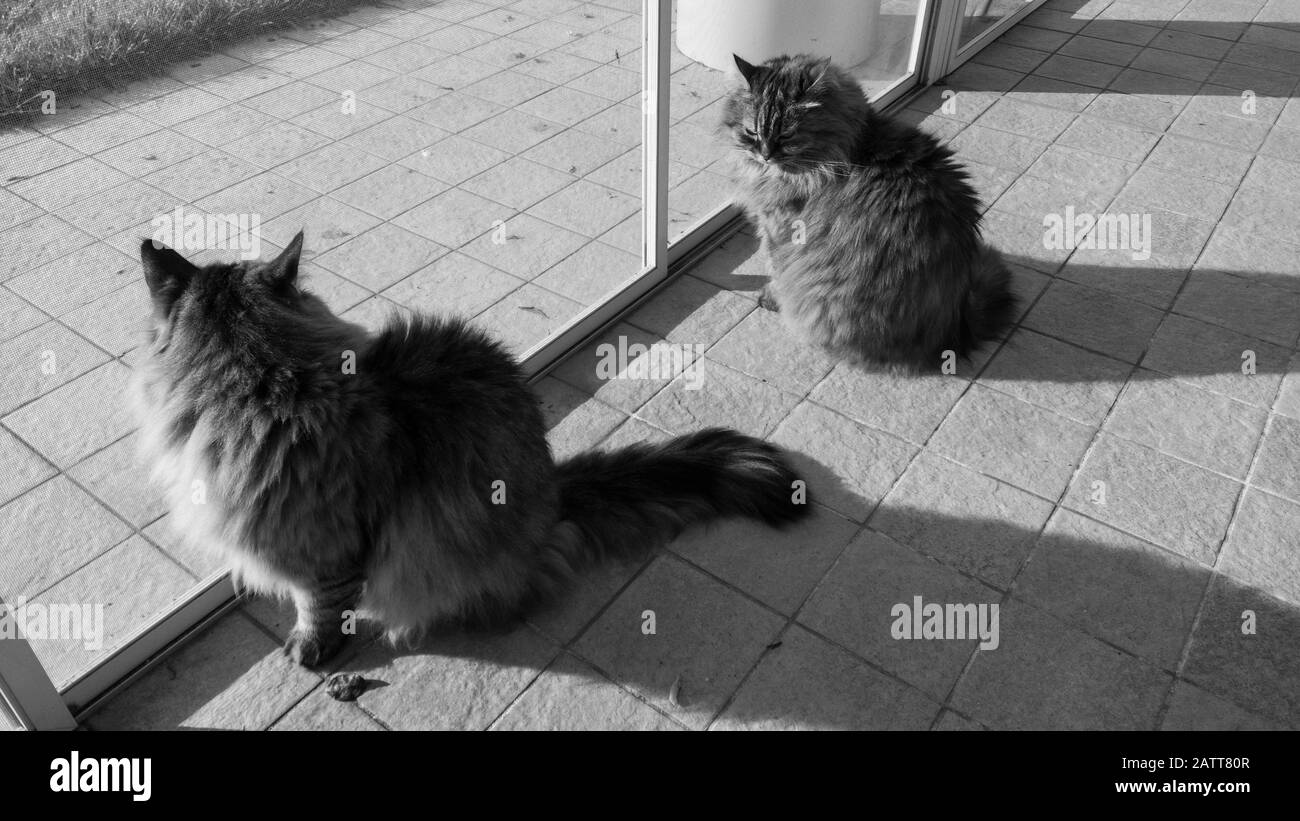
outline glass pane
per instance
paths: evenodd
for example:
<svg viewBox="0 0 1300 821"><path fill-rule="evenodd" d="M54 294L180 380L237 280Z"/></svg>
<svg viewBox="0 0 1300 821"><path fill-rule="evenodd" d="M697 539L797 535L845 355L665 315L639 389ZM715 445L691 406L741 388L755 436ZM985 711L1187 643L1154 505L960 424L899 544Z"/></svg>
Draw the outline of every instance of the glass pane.
<svg viewBox="0 0 1300 821"><path fill-rule="evenodd" d="M1026 5L1030 5L1036 0L966 0L959 43L959 48L964 46L976 37L993 26L1006 17L1018 11Z"/></svg>
<svg viewBox="0 0 1300 821"><path fill-rule="evenodd" d="M10 711L7 704L2 697L0 699L0 731L16 731L21 729L16 718Z"/></svg>
<svg viewBox="0 0 1300 821"><path fill-rule="evenodd" d="M717 132L724 98L739 78L734 65L733 52L755 64L783 54L808 53L830 57L851 71L869 95L874 97L912 73L918 15L924 12L924 0L885 0L881 3L858 0L810 0L798 4L776 0L675 0L670 148L670 241L678 239L716 208L730 201L732 191L727 156L733 151Z"/></svg>
<svg viewBox="0 0 1300 821"><path fill-rule="evenodd" d="M273 256L305 228L302 283L346 319L374 328L390 314L416 310L469 315L520 355L642 272L642 13L640 0L602 2L403 0L395 3L351 3L341 16L252 21L211 48L167 62L148 62L154 45L141 51L133 76L97 71L83 88L60 85L46 114L39 93L26 125L0 125L0 357L6 365L0 384L0 596L44 620L46 636L27 630L35 651L61 689L224 567L174 531L135 451L134 421L124 398L128 376L142 355L139 331L150 307L138 259L140 237L162 238L198 263ZM5 24L58 42L77 41L105 19L17 14Z"/></svg>

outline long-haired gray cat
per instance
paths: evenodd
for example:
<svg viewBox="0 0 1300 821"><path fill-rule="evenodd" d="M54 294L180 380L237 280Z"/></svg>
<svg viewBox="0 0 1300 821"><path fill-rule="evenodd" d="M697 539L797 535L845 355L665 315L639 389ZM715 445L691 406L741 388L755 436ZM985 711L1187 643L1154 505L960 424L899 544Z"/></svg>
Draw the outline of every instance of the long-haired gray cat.
<svg viewBox="0 0 1300 821"><path fill-rule="evenodd" d="M1014 316L1016 300L1010 289L1010 274L999 254L981 241L979 198L950 151L924 132L874 111L856 80L828 61L803 55L777 58L757 67L736 56L745 84L727 97L722 122L739 153L741 199L758 230L771 277L761 301L765 308L779 311L788 327L805 340L847 360L916 368L937 367L945 350L966 356L983 341L998 337Z"/></svg>
<svg viewBox="0 0 1300 821"><path fill-rule="evenodd" d="M183 532L226 556L242 585L293 598L298 618L285 649L300 664L314 666L335 655L343 640L343 613L353 609L381 623L391 640L415 638L428 628L509 624L539 599L560 589L575 571L602 558L645 554L690 524L728 515L754 517L775 526L799 519L809 508L793 498L794 475L775 448L734 431L710 429L659 444L588 453L557 463L551 457L541 412L519 366L500 345L460 320L392 320L376 335L338 318L296 283L302 234L275 261L195 266L174 251L145 240L140 253L153 306L149 346L133 377L143 447L164 487L174 521Z"/></svg>

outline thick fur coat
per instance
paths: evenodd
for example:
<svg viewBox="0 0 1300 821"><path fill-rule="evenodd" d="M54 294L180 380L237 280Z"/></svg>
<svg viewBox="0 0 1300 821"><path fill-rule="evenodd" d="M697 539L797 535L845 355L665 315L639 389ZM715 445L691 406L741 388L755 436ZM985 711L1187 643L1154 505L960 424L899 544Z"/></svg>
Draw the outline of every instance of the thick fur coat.
<svg viewBox="0 0 1300 821"><path fill-rule="evenodd" d="M725 101L723 123L726 138L735 146L742 203L757 227L772 278L763 298L764 306L780 312L787 326L800 338L847 360L925 369L939 368L946 350L965 357L983 341L997 338L1013 319L1016 305L1009 273L999 254L981 240L979 198L951 150L917 129L876 112L853 77L827 61L804 56L776 58L759 67L735 58L746 82Z"/></svg>
<svg viewBox="0 0 1300 821"><path fill-rule="evenodd" d="M143 449L166 493L175 526L187 537L224 556L242 583L256 590L293 597L298 619L286 649L300 664L317 665L338 651L348 610L381 623L392 640L415 638L429 628L509 624L540 598L556 593L577 570L606 557L646 554L692 523L729 515L754 517L776 526L803 517L809 509L793 497L795 476L774 447L728 430L710 429L661 444L584 454L557 464L551 457L541 411L518 365L499 344L461 320L392 320L377 335L335 317L321 301L296 285L302 234L275 261L195 266L171 250L146 240L140 251L153 305L149 347L133 378Z"/></svg>

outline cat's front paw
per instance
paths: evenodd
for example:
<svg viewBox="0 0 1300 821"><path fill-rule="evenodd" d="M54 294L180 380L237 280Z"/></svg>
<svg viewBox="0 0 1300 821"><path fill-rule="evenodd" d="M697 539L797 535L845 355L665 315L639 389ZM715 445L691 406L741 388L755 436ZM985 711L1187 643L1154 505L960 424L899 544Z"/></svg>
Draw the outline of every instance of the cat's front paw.
<svg viewBox="0 0 1300 821"><path fill-rule="evenodd" d="M758 301L760 307L768 311L775 312L779 312L779 306L769 287L765 287L760 294Z"/></svg>
<svg viewBox="0 0 1300 821"><path fill-rule="evenodd" d="M315 668L327 662L339 653L345 639L341 632L322 631L318 632L301 631L296 629L290 633L284 647L285 654L296 663L306 668Z"/></svg>

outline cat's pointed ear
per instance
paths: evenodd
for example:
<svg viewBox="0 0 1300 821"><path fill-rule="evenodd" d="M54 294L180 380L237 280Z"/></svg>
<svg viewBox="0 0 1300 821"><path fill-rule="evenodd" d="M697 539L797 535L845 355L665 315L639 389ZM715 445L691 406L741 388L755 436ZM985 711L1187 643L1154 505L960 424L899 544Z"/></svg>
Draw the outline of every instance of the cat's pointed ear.
<svg viewBox="0 0 1300 821"><path fill-rule="evenodd" d="M293 284L296 280L304 238L304 232L300 230L289 244L277 257L262 268L261 277L266 284L276 287L288 284Z"/></svg>
<svg viewBox="0 0 1300 821"><path fill-rule="evenodd" d="M145 277L155 309L164 318L198 269L181 255L163 244L151 239L142 240L140 252Z"/></svg>
<svg viewBox="0 0 1300 821"><path fill-rule="evenodd" d="M740 56L733 53L733 57L736 65L739 71L746 83L752 86L754 78L758 71L757 67L748 62Z"/></svg>

